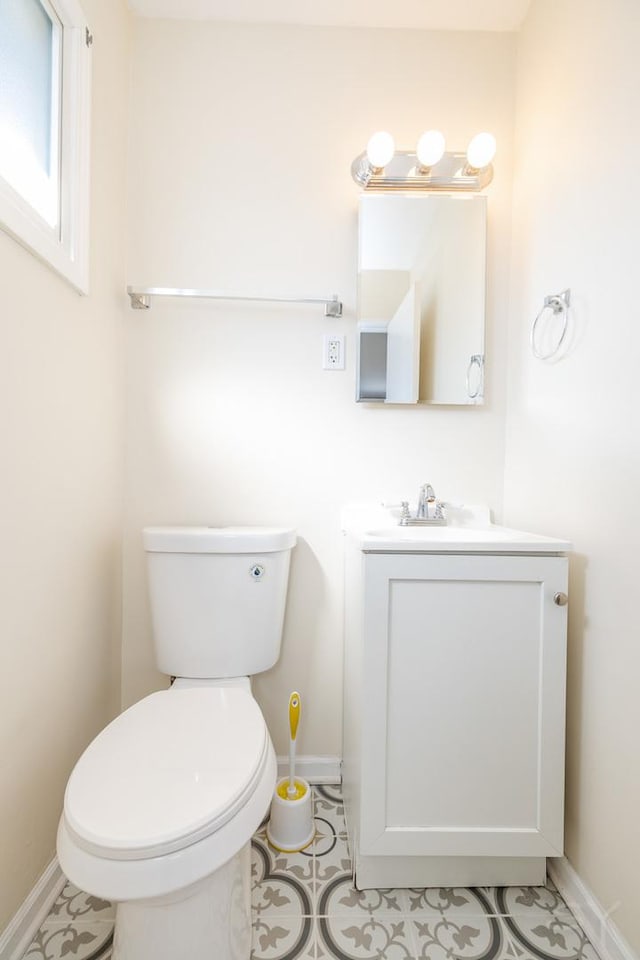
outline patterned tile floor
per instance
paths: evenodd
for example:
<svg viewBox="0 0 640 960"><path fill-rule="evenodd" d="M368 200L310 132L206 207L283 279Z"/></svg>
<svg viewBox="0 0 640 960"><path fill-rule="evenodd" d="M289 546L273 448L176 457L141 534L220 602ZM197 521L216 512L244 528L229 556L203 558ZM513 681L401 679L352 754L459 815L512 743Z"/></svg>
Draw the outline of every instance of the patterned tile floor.
<svg viewBox="0 0 640 960"><path fill-rule="evenodd" d="M351 867L339 787L315 787L317 837L309 849L297 854L280 854L269 847L263 825L252 841L253 960L466 960L598 960L596 952L550 881L545 887L356 891L351 882ZM108 960L111 956L114 907L67 884L23 960Z"/></svg>

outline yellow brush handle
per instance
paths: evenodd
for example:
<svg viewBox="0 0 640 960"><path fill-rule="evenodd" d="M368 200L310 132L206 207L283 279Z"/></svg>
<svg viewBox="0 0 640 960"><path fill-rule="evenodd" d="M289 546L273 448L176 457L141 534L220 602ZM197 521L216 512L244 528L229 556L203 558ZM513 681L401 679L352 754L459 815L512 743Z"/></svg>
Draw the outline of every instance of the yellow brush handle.
<svg viewBox="0 0 640 960"><path fill-rule="evenodd" d="M295 741L296 738L301 706L299 693L295 691L291 693L289 703L289 719L291 739Z"/></svg>

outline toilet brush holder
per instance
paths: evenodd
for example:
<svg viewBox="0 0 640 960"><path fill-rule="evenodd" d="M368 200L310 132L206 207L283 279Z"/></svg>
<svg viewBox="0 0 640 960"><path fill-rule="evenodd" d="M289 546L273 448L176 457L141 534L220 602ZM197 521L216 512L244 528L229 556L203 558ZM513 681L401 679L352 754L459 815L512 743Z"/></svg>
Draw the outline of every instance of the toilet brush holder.
<svg viewBox="0 0 640 960"><path fill-rule="evenodd" d="M309 783L301 778L295 778L295 796L288 795L289 778L283 778L277 782L271 805L270 821L267 827L267 839L275 849L285 852L294 852L302 850L311 844L315 835L312 794Z"/></svg>

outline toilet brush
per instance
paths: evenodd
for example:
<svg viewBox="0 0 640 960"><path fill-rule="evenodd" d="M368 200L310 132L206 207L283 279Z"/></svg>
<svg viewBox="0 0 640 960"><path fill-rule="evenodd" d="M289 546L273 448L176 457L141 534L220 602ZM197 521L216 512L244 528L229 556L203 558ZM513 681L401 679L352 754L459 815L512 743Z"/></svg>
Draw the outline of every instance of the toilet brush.
<svg viewBox="0 0 640 960"><path fill-rule="evenodd" d="M303 785L296 786L295 775L295 764L296 740L301 708L299 694L295 691L290 695L289 706L289 725L290 729L289 750L289 778L287 786L286 794L287 800L296 799L299 795L299 790Z"/></svg>
<svg viewBox="0 0 640 960"><path fill-rule="evenodd" d="M289 775L277 782L271 806L270 820L267 829L267 839L274 848L286 852L294 852L304 849L312 842L315 832L311 791L309 783L302 778L295 776L296 741L301 709L300 694L295 691L289 697Z"/></svg>

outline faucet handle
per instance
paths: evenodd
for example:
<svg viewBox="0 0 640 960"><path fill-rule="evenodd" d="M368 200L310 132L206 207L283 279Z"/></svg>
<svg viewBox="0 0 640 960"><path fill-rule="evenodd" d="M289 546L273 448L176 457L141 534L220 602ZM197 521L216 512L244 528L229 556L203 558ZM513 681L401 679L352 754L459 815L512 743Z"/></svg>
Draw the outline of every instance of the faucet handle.
<svg viewBox="0 0 640 960"><path fill-rule="evenodd" d="M409 504L408 501L402 501L401 506L402 510L400 519L399 524L403 526L407 526L411 517L410 516Z"/></svg>

